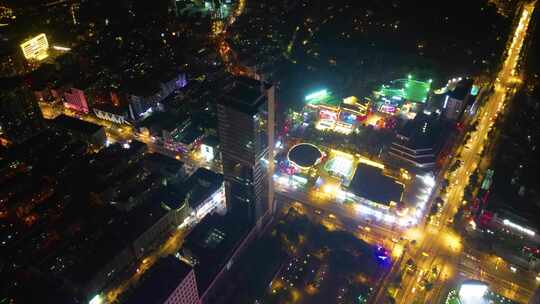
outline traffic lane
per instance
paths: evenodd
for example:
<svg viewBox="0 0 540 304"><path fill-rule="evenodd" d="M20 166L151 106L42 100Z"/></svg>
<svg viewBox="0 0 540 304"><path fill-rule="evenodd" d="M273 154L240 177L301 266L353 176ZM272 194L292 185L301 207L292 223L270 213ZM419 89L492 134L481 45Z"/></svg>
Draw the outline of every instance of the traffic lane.
<svg viewBox="0 0 540 304"><path fill-rule="evenodd" d="M280 195L290 200L297 201L311 208L324 212L328 215L333 214L331 215L339 217L345 221L351 221L350 223L356 227L359 225L367 226L371 229L375 229L382 232L389 237L394 237L403 232L396 230L392 230L391 227L380 225L374 221L366 218L362 215L359 215L355 209L344 204L329 200L315 200L303 191L293 190L277 185L276 186L276 195Z"/></svg>
<svg viewBox="0 0 540 304"><path fill-rule="evenodd" d="M458 276L461 281L472 278L480 280L488 283L493 291L502 295L512 300L527 304L528 299L533 295L533 291L527 288L514 283L512 278L501 277L489 272L479 272L478 268L467 265L459 264L458 269Z"/></svg>
<svg viewBox="0 0 540 304"><path fill-rule="evenodd" d="M482 148L484 135L487 135L489 128L489 120L495 116L501 107L502 103L507 96L504 94L496 92L488 101L485 106L486 111L488 115L482 115L480 123L480 128L473 135L474 140L471 151L464 153L463 158L464 164L453 177L451 181L452 186L447 197L447 202L442 212L443 220L453 215L453 210L457 210L457 208L461 202L464 188L468 181L468 176L473 169L475 169L477 161L475 154L479 152L479 148ZM498 75L507 76L505 70L512 67L507 64L510 63L516 58L509 57L503 64L503 69ZM404 302L408 301L414 287L410 285L406 289L406 298ZM521 48L522 41L520 41L520 46ZM484 113L483 109L480 113Z"/></svg>

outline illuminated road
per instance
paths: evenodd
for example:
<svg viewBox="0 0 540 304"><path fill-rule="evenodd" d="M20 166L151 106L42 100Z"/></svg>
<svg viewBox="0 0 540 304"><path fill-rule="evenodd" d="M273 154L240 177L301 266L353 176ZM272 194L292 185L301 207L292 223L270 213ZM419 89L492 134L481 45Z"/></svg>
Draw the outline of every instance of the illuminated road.
<svg viewBox="0 0 540 304"><path fill-rule="evenodd" d="M487 99L485 104L477 113L478 126L476 131L472 133L469 142L464 142L458 150L462 164L454 173L446 173L449 183L447 194L443 197L445 203L438 216L438 220L426 226L423 239L419 243L419 248L412 248L406 255L414 260L418 267L414 273L403 276L402 287L396 296L397 303L439 303L446 295L442 291L446 283L458 279L457 275L481 278L490 284L493 290L520 302L527 302L535 285L534 279L520 280L518 286L515 275L490 267L490 263L495 263L493 259L487 259L483 256L476 257L470 254L464 255L459 236L455 235L447 225L448 221L452 220L458 209L462 203L464 190L468 183L470 175L477 167L481 159L480 154L489 140L487 136L497 115L503 110L506 102L512 98L511 94L512 84L516 83L516 69L521 57L521 52L535 3L525 5L518 24L515 29L511 42L508 48L507 56L496 78L494 93ZM464 267L460 261L463 255L472 257L478 260L482 267ZM424 292L423 279L433 274L435 278L432 292ZM375 303L384 303L382 294L375 299Z"/></svg>
<svg viewBox="0 0 540 304"><path fill-rule="evenodd" d="M536 277L536 273L530 272L518 268L515 273L510 269L510 265L500 258L496 256L486 254L468 249L461 257L458 266L459 271L458 278L473 278L491 283L491 289L496 292L508 298L517 299L523 301L527 300L532 294L537 286Z"/></svg>
<svg viewBox="0 0 540 304"><path fill-rule="evenodd" d="M317 217L326 217L328 221L334 217L332 222L336 222L336 217L345 230L355 233L363 231L366 238L374 238L369 243L376 243L377 236L384 238L398 238L402 233L398 230L393 230L392 227L378 224L363 217L359 217L357 211L350 205L336 203L336 201L317 196L316 197L313 191L310 195L303 191L291 190L275 183L276 198L280 205L288 205L292 202L298 202L304 205L306 209L319 213Z"/></svg>
<svg viewBox="0 0 540 304"><path fill-rule="evenodd" d="M159 248L142 259L140 265L130 274L124 274L124 278L119 278L120 282L116 284L112 284L116 286L104 292L105 298L107 303L116 303L120 295L136 283L141 277L159 258L168 256L169 255L177 253L181 247L185 236L187 235L189 228L175 230Z"/></svg>

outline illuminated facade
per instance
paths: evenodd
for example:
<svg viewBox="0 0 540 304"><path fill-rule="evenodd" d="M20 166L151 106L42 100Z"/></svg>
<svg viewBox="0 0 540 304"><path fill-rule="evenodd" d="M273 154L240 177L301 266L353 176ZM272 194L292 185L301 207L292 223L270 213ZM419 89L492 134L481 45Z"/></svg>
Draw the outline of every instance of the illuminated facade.
<svg viewBox="0 0 540 304"><path fill-rule="evenodd" d="M23 52L24 57L28 60L35 60L40 61L48 57L48 53L49 45L46 35L42 33L22 43L20 46Z"/></svg>
<svg viewBox="0 0 540 304"><path fill-rule="evenodd" d="M93 109L94 113L98 118L112 122L118 124L124 124L128 123L128 118L127 109L116 107L110 106L112 107L99 106L101 107L94 107Z"/></svg>
<svg viewBox="0 0 540 304"><path fill-rule="evenodd" d="M89 112L89 109L86 97L83 91L75 88L71 88L70 90L65 92L64 95L65 99L64 106L69 109L79 112L85 113L85 114Z"/></svg>
<svg viewBox="0 0 540 304"><path fill-rule="evenodd" d="M325 99L330 98L326 90L325 90L308 95L306 100L310 102L309 107L318 110L319 119L317 122L315 127L319 130L324 131L328 130L348 135L352 133L358 124L358 122L365 119L369 112L369 102L359 102L357 98L353 96L345 98L341 104L337 106L323 104ZM312 104L316 102L321 104Z"/></svg>

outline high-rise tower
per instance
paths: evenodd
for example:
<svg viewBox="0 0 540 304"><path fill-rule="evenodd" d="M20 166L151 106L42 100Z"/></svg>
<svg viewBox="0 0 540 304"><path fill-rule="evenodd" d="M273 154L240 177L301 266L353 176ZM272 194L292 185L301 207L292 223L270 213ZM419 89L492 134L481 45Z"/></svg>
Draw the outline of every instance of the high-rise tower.
<svg viewBox="0 0 540 304"><path fill-rule="evenodd" d="M273 173L274 121L274 86L265 84L255 80L243 77L235 77L226 93L218 102L218 129L221 146L223 169L225 180L228 209L232 212L245 212L246 216L259 228L273 211L274 200L272 178Z"/></svg>

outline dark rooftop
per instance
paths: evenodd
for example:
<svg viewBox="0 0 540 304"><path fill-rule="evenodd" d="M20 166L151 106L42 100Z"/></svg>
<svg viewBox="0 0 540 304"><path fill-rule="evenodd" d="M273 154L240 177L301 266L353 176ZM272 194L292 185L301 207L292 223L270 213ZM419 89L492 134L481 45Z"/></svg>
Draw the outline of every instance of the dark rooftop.
<svg viewBox="0 0 540 304"><path fill-rule="evenodd" d="M85 134L92 135L99 131L102 127L97 125L64 115L61 115L52 120L53 124L61 128Z"/></svg>
<svg viewBox="0 0 540 304"><path fill-rule="evenodd" d="M146 127L158 132L165 130L170 132L186 123L189 123L190 118L186 116L176 115L170 112L159 112L155 113L138 124L142 127Z"/></svg>
<svg viewBox="0 0 540 304"><path fill-rule="evenodd" d="M190 272L193 268L171 255L164 258L159 259L142 278L140 283L126 302L126 304L160 304L165 302L165 301Z"/></svg>
<svg viewBox="0 0 540 304"><path fill-rule="evenodd" d="M206 216L191 232L185 240L184 250L188 250L191 254L195 256L199 262L195 267L196 279L199 292L203 294L217 274L226 264L243 238L248 232L250 226L241 213L230 212L223 216L216 213Z"/></svg>
<svg viewBox="0 0 540 304"><path fill-rule="evenodd" d="M399 135L408 139L402 145L412 149L419 149L434 148L443 136L443 130L442 125L438 117L430 116L420 113L412 121L408 121L399 132Z"/></svg>
<svg viewBox="0 0 540 304"><path fill-rule="evenodd" d="M166 215L168 211L161 206L160 202L156 201L149 201L136 207L123 217L120 217L115 224L110 225L111 233L118 234L119 237L123 237L128 241L134 241L151 227L159 221L162 217Z"/></svg>
<svg viewBox="0 0 540 304"><path fill-rule="evenodd" d="M183 132L182 133L182 137L180 141L184 144L188 145L193 144L196 140L204 135L204 133L200 130L192 126L190 126Z"/></svg>
<svg viewBox="0 0 540 304"><path fill-rule="evenodd" d="M165 205L169 208L174 209L178 209L183 206L185 197L184 194L173 186L170 185L166 187L155 192L152 197L152 201L157 202Z"/></svg>
<svg viewBox="0 0 540 304"><path fill-rule="evenodd" d="M303 143L293 147L289 150L288 155L289 160L302 167L311 167L315 165L318 160L322 157L322 155L318 148L311 144Z"/></svg>
<svg viewBox="0 0 540 304"><path fill-rule="evenodd" d="M540 205L536 202L526 195L522 196L518 195L520 188L520 183L512 183L513 174L505 172L503 168L504 164L501 164L496 167L492 185L486 209L507 218L515 221L523 225L530 225L540 230L540 217L536 216L540 213Z"/></svg>
<svg viewBox="0 0 540 304"><path fill-rule="evenodd" d="M191 208L195 208L199 206L203 201L215 192L220 188L223 182L223 176L215 173L207 169L203 168L199 168L193 175L189 177L184 184L183 190L184 188L187 196L188 192L190 194L190 198L188 202Z"/></svg>
<svg viewBox="0 0 540 304"><path fill-rule="evenodd" d="M400 202L404 189L403 185L400 184L390 177L384 175L382 169L364 164L361 163L357 166L355 174L349 186L350 191L359 196L380 204L389 205L391 201L398 203Z"/></svg>
<svg viewBox="0 0 540 304"><path fill-rule="evenodd" d="M452 98L459 100L464 100L465 98L469 93L472 87L473 83L473 81L468 79L464 79L457 84L456 88L448 93L448 95Z"/></svg>
<svg viewBox="0 0 540 304"><path fill-rule="evenodd" d="M151 77L143 77L139 78L125 78L122 86L122 90L126 91L127 93L143 97L148 97L153 95L159 92L160 88L158 81L150 78Z"/></svg>
<svg viewBox="0 0 540 304"><path fill-rule="evenodd" d="M251 115L257 112L259 107L263 104L265 100L264 96L261 92L261 82L245 77L234 77L232 84L226 94L221 98L220 103L233 108L237 110Z"/></svg>
<svg viewBox="0 0 540 304"><path fill-rule="evenodd" d="M214 147L218 146L220 142L219 143L219 138L217 136L209 135L211 136L207 136L203 139L202 143L209 146Z"/></svg>
<svg viewBox="0 0 540 304"><path fill-rule="evenodd" d="M181 170L184 164L184 163L176 159L169 157L163 155L158 153L149 153L144 156L143 160L145 164L145 166L151 169L155 168L171 170Z"/></svg>
<svg viewBox="0 0 540 304"><path fill-rule="evenodd" d="M97 104L92 107L105 112L114 114L121 115L127 114L127 110L128 110L126 106L115 106L111 104Z"/></svg>

